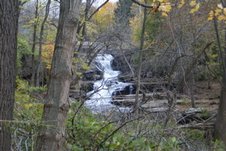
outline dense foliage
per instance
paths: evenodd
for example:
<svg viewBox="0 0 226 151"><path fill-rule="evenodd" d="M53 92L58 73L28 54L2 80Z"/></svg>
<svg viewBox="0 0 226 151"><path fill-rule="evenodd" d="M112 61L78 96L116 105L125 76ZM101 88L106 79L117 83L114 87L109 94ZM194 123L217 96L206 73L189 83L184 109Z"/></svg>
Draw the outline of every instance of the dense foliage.
<svg viewBox="0 0 226 151"><path fill-rule="evenodd" d="M55 44L59 15L59 5L57 1L52 2L51 7L47 10L47 0L26 0L21 2L21 13L19 23L19 32L17 40L17 58L16 62L17 68L14 113L14 119L5 123L12 131L12 149L20 151L27 150L33 150L40 130L50 126L42 121L44 116L43 109L47 102L47 92L54 93L57 88L48 92L49 80L62 76L61 79L70 77L71 84L68 99L69 111L66 122L65 146L73 151L94 150L148 151L155 150L161 151L202 150L221 151L225 150L222 141L213 138L214 124L216 120L216 113L219 105L220 91L224 86L221 81L224 77L226 64L224 59L225 43L225 34L226 8L219 2L214 1L182 0L120 0L116 3L108 2L99 9L95 1L83 1L80 11L80 19L78 25L78 30L75 36L78 40L74 46L72 64L70 75L65 75L64 71L59 75L50 76L56 47L64 47ZM142 105L153 100L156 104L160 101L165 101L162 106L167 106L167 111L151 111L156 106L128 113L123 113L115 111L104 113L94 113L83 105L88 98L86 93L91 90L95 80L100 80L103 75L95 67L96 63L94 59L98 53L111 53L115 58L113 68L121 71L120 80L134 84L134 88L141 87L137 97L142 96ZM41 22L46 17L47 21L44 26L43 41L40 41ZM201 109L201 111L189 114L185 112L192 107L194 109ZM55 62L68 62L61 55ZM125 107L131 107L130 103L135 100L130 98ZM185 122L181 124L178 117L183 117ZM50 11L49 17L45 16L46 11ZM61 67L55 65L52 70ZM139 67L142 73L138 73ZM137 73L141 77L140 82ZM129 94L135 98L134 94ZM59 85L63 84L59 81Z"/></svg>

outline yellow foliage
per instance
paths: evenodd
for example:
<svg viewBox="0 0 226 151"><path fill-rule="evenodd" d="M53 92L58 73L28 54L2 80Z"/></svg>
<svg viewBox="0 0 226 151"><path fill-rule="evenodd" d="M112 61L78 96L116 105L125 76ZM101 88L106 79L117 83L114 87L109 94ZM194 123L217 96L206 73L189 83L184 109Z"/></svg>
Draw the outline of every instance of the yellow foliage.
<svg viewBox="0 0 226 151"><path fill-rule="evenodd" d="M109 2L104 6L95 14L93 18L94 20L98 25L98 26L101 30L104 29L104 30L108 28L113 22L114 15L114 11L116 7L114 3Z"/></svg>
<svg viewBox="0 0 226 151"><path fill-rule="evenodd" d="M178 7L178 8L182 8L184 6L185 2L185 0L180 0Z"/></svg>
<svg viewBox="0 0 226 151"><path fill-rule="evenodd" d="M43 46L42 57L43 62L46 64L46 68L49 69L51 68L51 63L54 50L54 45L52 44L47 44Z"/></svg>
<svg viewBox="0 0 226 151"><path fill-rule="evenodd" d="M140 35L140 27L141 17L140 16L136 16L134 17L130 20L130 24L132 28L132 38L133 42L135 42L139 41L139 36L137 35Z"/></svg>
<svg viewBox="0 0 226 151"><path fill-rule="evenodd" d="M24 108L26 109L30 109L33 105L32 103L26 103L28 104L24 104Z"/></svg>
<svg viewBox="0 0 226 151"><path fill-rule="evenodd" d="M217 19L221 21L226 20L226 15L220 15L216 18L219 18Z"/></svg>
<svg viewBox="0 0 226 151"><path fill-rule="evenodd" d="M171 3L165 3L161 5L160 4L159 10L167 13L171 11L172 7L171 8Z"/></svg>
<svg viewBox="0 0 226 151"><path fill-rule="evenodd" d="M162 12L162 16L167 17L168 15L166 12Z"/></svg>
<svg viewBox="0 0 226 151"><path fill-rule="evenodd" d="M213 20L214 16L214 11L211 10L209 13L208 18L208 20Z"/></svg>
<svg viewBox="0 0 226 151"><path fill-rule="evenodd" d="M154 4L155 2L164 3L168 3L170 1L168 0L153 0Z"/></svg>
<svg viewBox="0 0 226 151"><path fill-rule="evenodd" d="M198 11L200 7L200 3L198 3L191 9L190 13L192 14Z"/></svg>
<svg viewBox="0 0 226 151"><path fill-rule="evenodd" d="M162 16L168 16L168 15L172 9L172 6L170 5L172 5L169 0L154 0L151 2L155 3L153 5L154 8L151 9L155 10L152 12L160 11L162 14Z"/></svg>
<svg viewBox="0 0 226 151"><path fill-rule="evenodd" d="M215 9L214 13L215 11L215 16L217 16L221 14L222 13L222 9L218 8L216 9Z"/></svg>
<svg viewBox="0 0 226 151"><path fill-rule="evenodd" d="M226 21L226 8L222 8L224 7L220 4L218 4L215 10L211 10L208 15L208 20L213 20L214 18L214 17L220 21Z"/></svg>
<svg viewBox="0 0 226 151"><path fill-rule="evenodd" d="M172 9L171 3L170 2L166 2L166 0L163 4L162 2L159 8L159 9L162 13L162 16L166 16L164 17L168 16L168 12L169 14Z"/></svg>
<svg viewBox="0 0 226 151"><path fill-rule="evenodd" d="M197 5L196 0L192 0L190 3L191 8L192 7L195 7Z"/></svg>
<svg viewBox="0 0 226 151"><path fill-rule="evenodd" d="M226 15L226 8L224 8L223 11L224 15Z"/></svg>

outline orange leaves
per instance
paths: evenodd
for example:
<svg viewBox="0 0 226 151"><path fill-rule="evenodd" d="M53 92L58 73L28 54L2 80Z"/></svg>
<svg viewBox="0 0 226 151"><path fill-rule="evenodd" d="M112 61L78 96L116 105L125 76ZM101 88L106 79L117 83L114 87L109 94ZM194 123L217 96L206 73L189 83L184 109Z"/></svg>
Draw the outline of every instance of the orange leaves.
<svg viewBox="0 0 226 151"><path fill-rule="evenodd" d="M51 68L51 63L54 50L54 45L52 44L45 44L47 45L43 45L42 58L43 62L46 64L46 68L49 69Z"/></svg>

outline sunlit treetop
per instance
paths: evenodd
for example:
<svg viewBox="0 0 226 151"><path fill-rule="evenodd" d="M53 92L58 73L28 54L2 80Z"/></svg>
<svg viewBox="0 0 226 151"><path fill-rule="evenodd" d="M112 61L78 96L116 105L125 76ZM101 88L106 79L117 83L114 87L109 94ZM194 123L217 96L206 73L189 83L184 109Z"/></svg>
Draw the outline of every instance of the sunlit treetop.
<svg viewBox="0 0 226 151"><path fill-rule="evenodd" d="M218 4L215 10L211 10L209 14L208 20L213 20L215 18L221 21L225 21L226 23L226 8L223 7L222 4Z"/></svg>
<svg viewBox="0 0 226 151"><path fill-rule="evenodd" d="M154 0L150 1L147 1L153 4L151 5L150 5L155 12L158 11L159 11L163 14L161 15L167 17L171 11L171 10L176 8L179 9L180 9L186 5L188 5L190 8L189 12L190 14L194 14L198 12L200 9L202 5L203 4L208 2L204 2L206 1L201 2L197 0L180 0L173 2L169 0ZM216 5L214 9L210 10L209 14L207 19L209 20L213 20L215 18L219 20L219 21L223 21L226 22L226 8L222 6L223 5L219 3L218 5L216 2Z"/></svg>

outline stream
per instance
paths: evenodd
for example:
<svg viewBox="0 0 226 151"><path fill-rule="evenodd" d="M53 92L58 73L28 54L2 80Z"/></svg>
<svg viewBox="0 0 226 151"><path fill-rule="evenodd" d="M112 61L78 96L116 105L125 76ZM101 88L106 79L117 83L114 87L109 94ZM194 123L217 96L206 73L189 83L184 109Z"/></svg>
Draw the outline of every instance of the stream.
<svg viewBox="0 0 226 151"><path fill-rule="evenodd" d="M118 80L118 76L120 73L120 71L114 71L112 68L111 64L114 58L112 55L108 54L98 54L94 61L95 61L96 68L102 72L103 74L103 79L94 82L93 89L93 90L87 93L87 96L89 96L89 100L86 100L85 105L87 107L93 112L96 113L105 112L111 110L117 110L121 112L127 112L131 109L129 108L121 107L111 104L112 100L112 96L116 91L120 91L124 89L127 86L132 85L129 83L125 83L121 82Z"/></svg>

